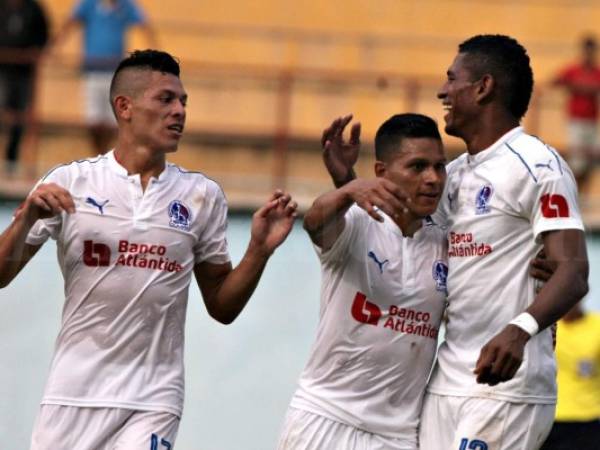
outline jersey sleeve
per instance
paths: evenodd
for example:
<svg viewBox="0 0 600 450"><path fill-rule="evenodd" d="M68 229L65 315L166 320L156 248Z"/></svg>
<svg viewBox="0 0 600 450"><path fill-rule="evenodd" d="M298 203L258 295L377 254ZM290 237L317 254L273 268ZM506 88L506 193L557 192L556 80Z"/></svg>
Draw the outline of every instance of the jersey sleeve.
<svg viewBox="0 0 600 450"><path fill-rule="evenodd" d="M226 237L227 225L227 203L224 195L220 187L213 182L206 190L211 193L208 208L208 215L204 218L206 224L199 239L193 250L195 264L202 262L207 262L215 264L223 264L230 261Z"/></svg>
<svg viewBox="0 0 600 450"><path fill-rule="evenodd" d="M345 221L345 225L344 228L331 248L323 252L318 246L314 245L315 250L321 262L325 263L343 260L347 257L353 242L356 240L356 234L361 230L361 222L365 221L369 217L358 205L353 205L346 213L344 217Z"/></svg>
<svg viewBox="0 0 600 450"><path fill-rule="evenodd" d="M41 245L46 242L48 238L57 239L62 228L65 212L64 212L53 217L46 219L41 219L36 222L28 233L25 243L36 246ZM68 185L66 177L66 172L59 167L50 172L36 184L32 191L36 189L39 185L49 183L54 183L62 187L67 188Z"/></svg>
<svg viewBox="0 0 600 450"><path fill-rule="evenodd" d="M530 179L520 191L520 199L519 203L523 206L532 226L536 242L541 242L541 233L554 230L573 229L584 230L583 224L578 204L576 183L571 171L562 159L557 157L555 171L545 170L535 182Z"/></svg>

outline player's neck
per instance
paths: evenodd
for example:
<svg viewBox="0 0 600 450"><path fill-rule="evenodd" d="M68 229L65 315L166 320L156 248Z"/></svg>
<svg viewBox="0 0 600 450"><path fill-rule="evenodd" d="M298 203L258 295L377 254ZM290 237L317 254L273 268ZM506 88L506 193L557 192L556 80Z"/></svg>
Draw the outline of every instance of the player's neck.
<svg viewBox="0 0 600 450"><path fill-rule="evenodd" d="M422 227L422 219L416 217L409 212L401 214L394 219L394 222L397 224L401 231L403 236L408 237L413 237L416 232Z"/></svg>
<svg viewBox="0 0 600 450"><path fill-rule="evenodd" d="M141 180L142 188L145 189L151 177L158 177L165 167L166 163L165 153L160 152L154 152L146 147L140 146L122 145L122 143L118 143L114 151L114 155L117 162L126 169L129 175L139 174Z"/></svg>
<svg viewBox="0 0 600 450"><path fill-rule="evenodd" d="M472 156L490 147L504 135L520 125L518 120L513 117L506 114L492 114L484 115L470 133L466 133L463 139L467 147L468 151Z"/></svg>

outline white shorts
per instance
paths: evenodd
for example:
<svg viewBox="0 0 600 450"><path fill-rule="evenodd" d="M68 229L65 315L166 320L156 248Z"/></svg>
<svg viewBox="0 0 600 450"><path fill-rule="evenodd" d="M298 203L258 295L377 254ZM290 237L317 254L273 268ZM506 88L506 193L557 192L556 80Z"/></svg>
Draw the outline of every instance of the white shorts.
<svg viewBox="0 0 600 450"><path fill-rule="evenodd" d="M417 450L416 442L409 442L405 440L394 439L367 432L313 413L290 407L285 418L281 435L278 443L277 450Z"/></svg>
<svg viewBox="0 0 600 450"><path fill-rule="evenodd" d="M428 393L425 397L421 418L420 441L420 450L538 450L544 442L553 424L555 409L554 404L536 404L514 403L493 399L445 396Z"/></svg>
<svg viewBox="0 0 600 450"><path fill-rule="evenodd" d="M594 162L599 157L598 132L596 121L580 120L571 119L568 123L568 138L569 152L567 160L571 169L576 176L589 168L589 164Z"/></svg>
<svg viewBox="0 0 600 450"><path fill-rule="evenodd" d="M174 444L180 420L177 416L165 412L139 411L115 408L95 408L42 404L33 430L30 450L169 450L174 448Z"/></svg>
<svg viewBox="0 0 600 450"><path fill-rule="evenodd" d="M88 124L95 125L101 124L109 126L116 126L116 120L110 104L110 85L113 74L108 72L92 72L84 73L85 83L85 117Z"/></svg>

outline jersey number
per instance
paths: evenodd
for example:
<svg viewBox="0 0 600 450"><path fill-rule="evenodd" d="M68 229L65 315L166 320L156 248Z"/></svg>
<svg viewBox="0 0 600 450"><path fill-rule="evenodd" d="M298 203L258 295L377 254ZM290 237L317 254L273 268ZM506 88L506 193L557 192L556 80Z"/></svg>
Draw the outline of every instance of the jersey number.
<svg viewBox="0 0 600 450"><path fill-rule="evenodd" d="M488 445L484 442L480 440L475 439L470 441L466 438L462 438L460 445L459 450L488 450Z"/></svg>
<svg viewBox="0 0 600 450"><path fill-rule="evenodd" d="M151 445L150 450L158 450L159 438L154 432L151 436ZM160 443L162 447L167 448L165 449L170 450L172 447L171 443L169 442L165 439L160 439Z"/></svg>

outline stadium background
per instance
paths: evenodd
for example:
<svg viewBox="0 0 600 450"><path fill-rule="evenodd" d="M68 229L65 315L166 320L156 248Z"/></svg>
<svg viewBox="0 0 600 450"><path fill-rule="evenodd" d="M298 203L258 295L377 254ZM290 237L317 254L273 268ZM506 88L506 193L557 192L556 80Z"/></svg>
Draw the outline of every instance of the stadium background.
<svg viewBox="0 0 600 450"><path fill-rule="evenodd" d="M577 39L600 23L600 4L590 0L541 0L490 2L476 0L364 1L269 0L212 2L185 0L139 0L156 30L159 46L180 58L184 83L190 96L186 132L179 152L171 159L191 169L203 171L221 183L234 210L243 212L255 207L274 185L289 189L304 207L330 185L321 164L319 140L322 129L336 116L352 112L363 124L363 146L358 175L371 176L372 139L379 123L394 113L411 110L429 114L443 124L441 106L434 96L461 40L476 33L507 33L519 39L530 52L537 88L524 126L560 150L565 149L564 94L548 85L558 68L577 57ZM187 400L177 448L181 450L267 450L273 447L281 420L314 334L318 310L319 265L302 230L297 226L288 242L276 254L253 301L237 323L227 328L208 321L196 288L192 285L187 328ZM0 441L18 449L27 448L30 429L40 398L60 318L62 282L51 244L9 288L0 292L0 427ZM80 36L76 32L59 48L47 55L39 72L31 132L23 148L21 176L17 179L0 178L0 226L5 228L15 204L9 200L21 198L39 175L58 162L90 156L83 120L79 70ZM592 269L589 307L600 310L600 288L593 283L600 271L600 240L590 232L588 239ZM248 239L248 217L233 215L229 235L234 258L239 258ZM72 0L42 1L55 29L65 20L73 4ZM583 207L589 231L600 226L599 196L595 195ZM465 150L458 140L443 136L448 151L453 156ZM132 32L129 48L147 47L142 35ZM594 174L593 191L600 193L600 175Z"/></svg>

